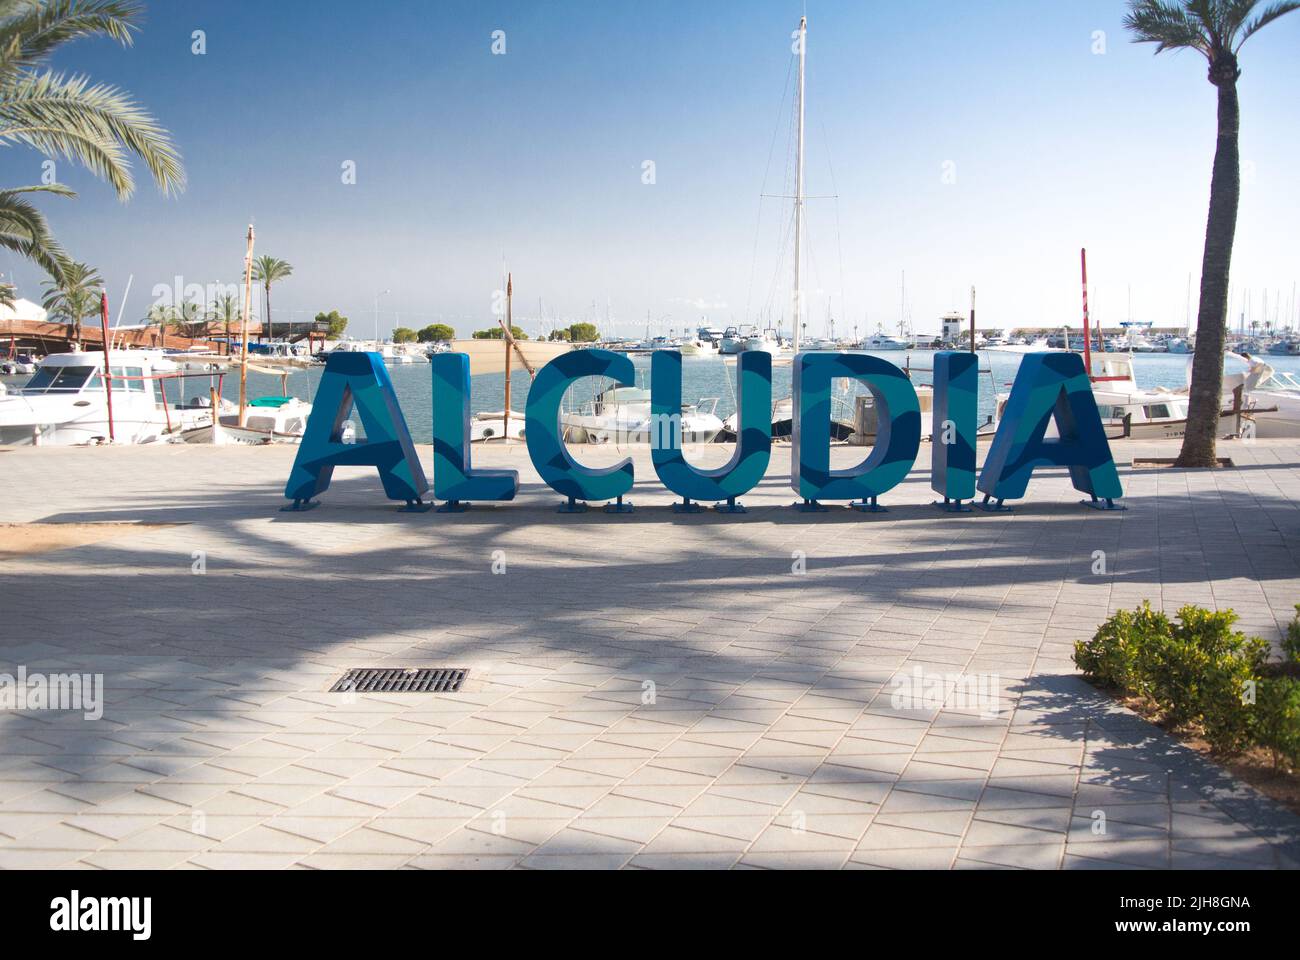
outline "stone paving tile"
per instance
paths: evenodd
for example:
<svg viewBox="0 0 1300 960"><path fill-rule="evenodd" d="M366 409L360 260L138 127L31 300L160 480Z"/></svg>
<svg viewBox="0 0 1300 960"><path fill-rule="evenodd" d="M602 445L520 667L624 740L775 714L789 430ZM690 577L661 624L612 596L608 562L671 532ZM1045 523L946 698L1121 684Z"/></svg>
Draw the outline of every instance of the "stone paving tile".
<svg viewBox="0 0 1300 960"><path fill-rule="evenodd" d="M792 493L776 473L748 497L745 518L672 517L663 488L639 481L631 518L560 518L518 449L482 450L481 464L519 467L527 489L516 504L454 516L402 517L385 508L373 472L340 469L321 510L299 518L276 513L293 448L133 448L16 450L4 456L7 490L0 521L182 521L90 545L0 561L0 592L31 615L0 632L0 667L104 673L104 721L36 710L0 713L0 867L344 869L1090 869L1095 868L1294 869L1300 866L1300 822L1081 682L1069 655L1107 613L1136 603L1233 605L1246 627L1276 641L1300 594L1300 443L1260 441L1223 447L1251 470L1192 477L1123 470L1131 509L1111 515L1083 511L1059 470L1037 474L1024 511L941 523L929 510L924 449L914 475L888 495L889 517L867 519L836 509L812 522L787 509ZM327 693L343 668L368 664L469 666L462 692L437 698ZM896 693L915 673L985 675L1000 699L988 716L953 702L899 704ZM506 550L508 605L480 602L490 554ZM1098 582L1090 571L1092 550L1107 549L1114 569ZM111 506L84 498L91 481L116 490ZM1163 453L1161 444L1124 444L1120 457ZM192 550L208 552L207 576L189 574ZM583 457L599 464L627 452L594 448ZM790 574L791 550L806 551L806 574ZM645 451L633 452L638 477L653 476Z"/></svg>

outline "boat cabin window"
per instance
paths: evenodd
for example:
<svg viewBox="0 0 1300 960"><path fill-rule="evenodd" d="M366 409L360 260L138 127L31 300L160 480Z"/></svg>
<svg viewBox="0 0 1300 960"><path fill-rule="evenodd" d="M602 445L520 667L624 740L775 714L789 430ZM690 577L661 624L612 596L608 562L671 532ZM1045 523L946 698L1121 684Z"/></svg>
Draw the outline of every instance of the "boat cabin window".
<svg viewBox="0 0 1300 960"><path fill-rule="evenodd" d="M1150 420L1163 419L1167 419L1171 417L1168 404L1152 404L1145 407L1146 416Z"/></svg>
<svg viewBox="0 0 1300 960"><path fill-rule="evenodd" d="M79 392L95 372L96 368L92 366L67 366L47 365L39 368L24 388L24 392L41 393L67 392L72 393Z"/></svg>
<svg viewBox="0 0 1300 960"><path fill-rule="evenodd" d="M142 367L134 366L113 366L112 371L114 380L113 387L115 391L120 390L131 393L143 393L148 392L149 384L141 378L144 372ZM134 378L132 379L118 379L120 378Z"/></svg>

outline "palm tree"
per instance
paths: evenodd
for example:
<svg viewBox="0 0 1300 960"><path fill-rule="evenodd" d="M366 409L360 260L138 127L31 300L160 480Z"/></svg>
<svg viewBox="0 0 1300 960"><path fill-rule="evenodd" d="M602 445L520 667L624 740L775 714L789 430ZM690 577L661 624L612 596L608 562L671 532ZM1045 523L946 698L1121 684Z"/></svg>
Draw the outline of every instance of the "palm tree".
<svg viewBox="0 0 1300 960"><path fill-rule="evenodd" d="M179 308L176 326L185 337L192 339L196 339L206 332L207 317L199 301L184 301Z"/></svg>
<svg viewBox="0 0 1300 960"><path fill-rule="evenodd" d="M52 317L61 320L69 325L71 339L80 347L82 320L95 315L99 308L103 280L95 269L81 262L67 260L62 263L61 278L44 281L46 292L42 305Z"/></svg>
<svg viewBox="0 0 1300 960"><path fill-rule="evenodd" d="M161 337L160 347L165 349L167 329L175 325L176 321L176 312L172 306L156 303L150 307L145 319L146 325L158 327Z"/></svg>
<svg viewBox="0 0 1300 960"><path fill-rule="evenodd" d="M1240 118L1237 83L1241 75L1237 57L1245 41L1269 23L1300 7L1298 0L1272 3L1262 8L1259 0L1130 0L1125 25L1134 35L1134 42L1157 43L1156 51L1191 49L1200 52L1208 62L1208 81L1217 88L1218 131L1202 265L1199 308L1186 431L1176 466L1185 467L1211 467L1216 465L1216 437L1219 424L1228 302L1228 287L1240 193L1239 139Z"/></svg>
<svg viewBox="0 0 1300 960"><path fill-rule="evenodd" d="M231 293L219 295L212 303L209 316L213 321L223 323L225 341L227 356L230 350L231 325L242 321L242 315L240 307L240 297Z"/></svg>
<svg viewBox="0 0 1300 960"><path fill-rule="evenodd" d="M139 0L0 0L0 145L24 143L51 158L70 158L110 183L120 200L128 199L134 191L131 156L141 160L165 195L183 190L184 174L181 158L164 128L127 93L110 85L92 84L86 76L67 75L42 68L59 46L79 38L105 36L129 47L144 10ZM76 193L56 183L0 190L0 245L37 263L58 281L66 260L41 212L21 195L40 192L70 197Z"/></svg>
<svg viewBox="0 0 1300 960"><path fill-rule="evenodd" d="M254 279L264 284L266 312L262 330L269 335L271 327L271 313L270 296L272 284L288 277L292 272L292 266L286 261L265 255L257 258L254 263Z"/></svg>

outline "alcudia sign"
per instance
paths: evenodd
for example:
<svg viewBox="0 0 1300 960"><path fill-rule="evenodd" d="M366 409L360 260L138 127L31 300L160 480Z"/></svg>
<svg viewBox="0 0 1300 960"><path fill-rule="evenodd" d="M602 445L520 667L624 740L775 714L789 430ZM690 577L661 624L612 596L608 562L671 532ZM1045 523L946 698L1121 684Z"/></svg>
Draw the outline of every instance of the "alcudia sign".
<svg viewBox="0 0 1300 960"><path fill-rule="evenodd" d="M1089 496L1090 505L1112 509L1123 491L1081 356L1071 353L1034 353L1023 358L993 442L976 479L977 373L975 356L962 351L935 354L931 485L949 510L959 510L980 491L986 507L1023 497L1036 467L1067 467L1074 487ZM919 452L922 423L917 393L905 372L882 358L860 353L806 352L794 357L790 482L804 510L824 510L825 502L844 501L861 510L879 510L878 499L906 478ZM328 488L335 466L376 467L386 496L422 511L429 485L382 358L377 353L334 353L328 360L285 492L294 509L306 509ZM772 357L764 352L743 352L737 362L738 437L730 462L714 470L695 467L683 455L680 432L682 373L680 353L658 350L651 360L651 414L659 429L651 444L652 465L661 483L683 499L676 509L698 511L698 502L714 502L722 512L744 512L737 499L763 479L771 457ZM562 440L561 401L569 387L584 377L604 377L629 386L635 383L633 362L626 356L599 348L564 353L537 372L527 399L525 437L531 462L544 482L566 498L561 511L584 511L587 501L607 502L607 512L626 512L635 474L631 457L611 467L595 468L582 464ZM433 355L433 497L452 512L475 501L512 501L520 488L517 471L480 469L471 466L469 358L460 353ZM830 467L830 399L834 379L859 380L873 395L878 411L878 433L870 455L851 469ZM343 442L344 426L354 408L364 429L365 441ZM1054 417L1057 437L1045 437Z"/></svg>

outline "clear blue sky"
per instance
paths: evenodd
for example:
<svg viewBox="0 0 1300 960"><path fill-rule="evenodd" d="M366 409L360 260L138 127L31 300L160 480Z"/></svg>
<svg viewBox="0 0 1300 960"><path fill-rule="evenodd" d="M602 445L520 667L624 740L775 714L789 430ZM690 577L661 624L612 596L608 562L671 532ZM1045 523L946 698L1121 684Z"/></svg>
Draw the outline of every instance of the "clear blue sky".
<svg viewBox="0 0 1300 960"><path fill-rule="evenodd" d="M607 308L623 333L643 332L647 311L665 327L742 321L765 304L788 302L788 258L777 266L785 204L759 195L785 193L790 37L804 6L799 0L608 2L531 2L179 0L154 4L134 49L84 41L65 48L56 64L129 89L171 129L185 157L190 186L180 199L163 199L148 182L123 206L102 183L62 162L59 177L82 193L76 201L41 201L70 253L101 268L116 304L129 274L135 278L123 323L142 317L158 282L233 282L240 276L245 225L256 223L259 250L291 261L295 274L272 292L277 317L300 319L336 307L352 318L352 333L370 335L376 290L391 289L381 302L383 330L447 319L463 334L489 323L504 256L515 276L516 314L532 330L540 298L548 317L603 320ZM1127 42L1121 0L916 0L895 4L808 1L808 193L840 199L810 201L810 331L821 333L829 304L843 333L899 323L901 274L906 270L909 311L918 330L935 330L939 313L966 305L970 284L979 286L980 326L1079 323L1078 249L1088 245L1096 316L1110 324L1132 315L1160 323L1183 322L1188 273L1198 273L1214 139L1215 99L1199 56L1161 54ZM1247 166L1233 278L1262 320L1262 294L1285 311L1300 269L1297 92L1300 88L1300 14L1292 14L1253 37L1244 52L1242 154ZM39 180L41 155L15 147L5 154L8 182ZM39 273L11 257L2 267L36 300ZM506 31L506 55L492 54L492 31ZM206 31L206 55L190 53L196 29ZM356 184L342 184L343 162L356 161ZM645 160L655 161L655 184L642 183ZM1105 31L1105 54L1094 54L1094 31Z"/></svg>

